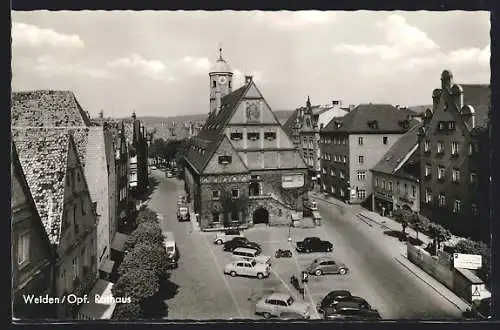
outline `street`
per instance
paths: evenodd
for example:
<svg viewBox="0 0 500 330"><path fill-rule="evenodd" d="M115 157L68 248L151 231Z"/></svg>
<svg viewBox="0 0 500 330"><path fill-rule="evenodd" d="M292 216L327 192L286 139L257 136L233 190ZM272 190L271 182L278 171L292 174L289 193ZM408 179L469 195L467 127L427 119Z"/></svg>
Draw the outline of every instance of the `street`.
<svg viewBox="0 0 500 330"><path fill-rule="evenodd" d="M177 294L165 302L168 306L168 319L192 319L196 320L219 319L262 319L254 311L256 301L264 295L276 291L289 293L302 301L302 297L290 284L291 275L300 276L300 271L320 255L329 255L337 261L345 263L350 271L345 275L310 276L303 301L315 306L328 292L338 289L349 289L352 294L365 298L381 315L383 319L443 319L460 318L461 311L398 263L394 257L402 252L402 244L395 239L385 236L379 228L372 227L355 217L357 207L348 206L340 208L322 201L317 202L323 218L322 226L309 229L293 228L291 232L292 242L287 242L289 228L270 228L264 225L256 226L242 232L248 239L262 245L262 254L272 256L272 273L270 277L262 280L224 275L222 269L230 260L230 253L223 252L221 247L213 243L214 233L193 232L190 222L178 222L176 218L176 207L177 197L183 194L183 182L174 178L165 178L164 172L154 169L152 175L159 183L149 202L149 207L161 216L161 225L164 230L174 232L180 253L179 268L172 271L171 281L179 286ZM330 253L297 254L294 243L308 236L316 236L334 243L334 250ZM293 250L293 258L275 259L273 253L279 248Z"/></svg>

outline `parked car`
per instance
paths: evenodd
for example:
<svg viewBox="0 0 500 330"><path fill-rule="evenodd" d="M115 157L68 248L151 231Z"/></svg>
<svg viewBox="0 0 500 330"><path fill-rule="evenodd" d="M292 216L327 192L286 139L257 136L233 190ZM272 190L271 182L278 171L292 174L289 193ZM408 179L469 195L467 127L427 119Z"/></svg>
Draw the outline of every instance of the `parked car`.
<svg viewBox="0 0 500 330"><path fill-rule="evenodd" d="M217 233L215 239L214 238L214 243L218 245L224 244L226 242L231 240L235 237L244 237L240 232L239 230L235 229L229 229L222 233Z"/></svg>
<svg viewBox="0 0 500 330"><path fill-rule="evenodd" d="M252 248L258 251L259 255L262 251L262 249L259 244L249 241L247 238L243 237L234 237L233 239L224 243L224 245L223 250L226 251L231 252L237 248Z"/></svg>
<svg viewBox="0 0 500 330"><path fill-rule="evenodd" d="M172 178L173 176L172 172L171 171L167 171L166 173L166 177L168 178Z"/></svg>
<svg viewBox="0 0 500 330"><path fill-rule="evenodd" d="M300 241L296 243L296 250L299 252L304 252L308 253L313 252L331 252L333 249L333 245L331 242L323 240L317 237L307 237L302 241Z"/></svg>
<svg viewBox="0 0 500 330"><path fill-rule="evenodd" d="M323 315L325 319L346 320L371 320L376 319L380 321L381 317L379 313L376 309L367 309L363 307L363 305L356 302L344 301L345 302L340 302L333 306L325 307Z"/></svg>
<svg viewBox="0 0 500 330"><path fill-rule="evenodd" d="M303 320L308 318L306 316L296 312L282 312L279 317L282 320Z"/></svg>
<svg viewBox="0 0 500 330"><path fill-rule="evenodd" d="M255 310L256 314L262 314L266 318L270 318L271 316L275 316L280 317L282 313L296 313L302 316L308 320L313 312L313 308L308 304L301 302L297 302L291 295L283 293L273 293L260 299L256 304L256 308Z"/></svg>
<svg viewBox="0 0 500 330"><path fill-rule="evenodd" d="M177 210L177 217L178 221L190 221L190 216L189 209L185 206L179 206Z"/></svg>
<svg viewBox="0 0 500 330"><path fill-rule="evenodd" d="M339 302L341 298L342 299L345 298L350 297L352 296L351 292L347 290L335 290L328 293L317 306L317 308L318 312L323 313L323 308L333 305Z"/></svg>
<svg viewBox="0 0 500 330"><path fill-rule="evenodd" d="M252 261L247 261L241 260L239 261L235 261L226 265L224 269L224 273L233 276L231 277L240 276L246 276L257 277L258 279L262 279L269 276L270 272L269 265L259 263L254 260Z"/></svg>
<svg viewBox="0 0 500 330"><path fill-rule="evenodd" d="M259 251L253 248L237 248L233 250L233 252L232 256L234 260L240 260L251 261L255 260L257 263L266 264L271 267L271 258L270 256L266 256L260 255Z"/></svg>
<svg viewBox="0 0 500 330"><path fill-rule="evenodd" d="M151 168L152 170L156 170L158 168L154 165L152 165Z"/></svg>
<svg viewBox="0 0 500 330"><path fill-rule="evenodd" d="M320 276L324 274L337 274L344 275L347 273L348 269L345 264L334 261L331 257L323 257L314 260L306 269L307 273L314 275Z"/></svg>

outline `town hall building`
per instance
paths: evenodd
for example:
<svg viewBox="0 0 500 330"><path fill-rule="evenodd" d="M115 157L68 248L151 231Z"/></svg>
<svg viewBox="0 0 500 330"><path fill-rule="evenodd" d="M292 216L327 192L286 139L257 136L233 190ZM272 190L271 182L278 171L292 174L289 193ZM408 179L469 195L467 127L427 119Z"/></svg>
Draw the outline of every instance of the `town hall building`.
<svg viewBox="0 0 500 330"><path fill-rule="evenodd" d="M209 74L210 92L210 113L201 131L189 140L188 149L184 157L185 163L185 187L195 209L201 230L235 227L245 228L254 224L263 223L274 225L291 223L292 214L302 211L302 199L307 195L308 185L308 167L299 152L283 129L280 123L253 80L251 76L246 76L244 85L233 91L233 74L231 68L223 58L220 50L219 57Z"/></svg>

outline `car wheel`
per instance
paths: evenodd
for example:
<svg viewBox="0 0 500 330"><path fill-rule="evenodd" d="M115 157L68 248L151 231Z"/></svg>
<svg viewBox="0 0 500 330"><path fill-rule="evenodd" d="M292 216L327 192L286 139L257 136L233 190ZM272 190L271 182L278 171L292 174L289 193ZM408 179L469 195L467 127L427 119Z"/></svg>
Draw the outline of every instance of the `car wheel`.
<svg viewBox="0 0 500 330"><path fill-rule="evenodd" d="M218 245L221 245L223 243L222 240L221 241L220 239L216 241L217 246Z"/></svg>
<svg viewBox="0 0 500 330"><path fill-rule="evenodd" d="M263 314L264 318L269 319L271 316L271 314L267 312L264 312Z"/></svg>
<svg viewBox="0 0 500 330"><path fill-rule="evenodd" d="M258 279L261 279L265 276L261 273L258 273L257 276Z"/></svg>
<svg viewBox="0 0 500 330"><path fill-rule="evenodd" d="M316 277L317 276L321 276L323 273L321 269L317 269L315 272Z"/></svg>
<svg viewBox="0 0 500 330"><path fill-rule="evenodd" d="M306 253L310 253L312 251L310 249L306 249L305 251Z"/></svg>
<svg viewBox="0 0 500 330"><path fill-rule="evenodd" d="M238 274L234 271L231 271L230 274L233 278L234 277Z"/></svg>
<svg viewBox="0 0 500 330"><path fill-rule="evenodd" d="M348 271L344 268L342 268L339 270L339 274L341 275L345 275L347 272Z"/></svg>

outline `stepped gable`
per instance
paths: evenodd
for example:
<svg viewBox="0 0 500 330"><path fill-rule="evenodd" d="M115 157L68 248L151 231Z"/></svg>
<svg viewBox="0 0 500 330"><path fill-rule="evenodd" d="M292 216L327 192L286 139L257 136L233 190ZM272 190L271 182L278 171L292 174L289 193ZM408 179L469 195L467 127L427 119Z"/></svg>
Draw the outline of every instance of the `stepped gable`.
<svg viewBox="0 0 500 330"><path fill-rule="evenodd" d="M72 91L48 90L37 90L35 91L29 91L13 92L11 98L11 114L12 126L37 127L67 127L90 126L91 122L86 112L82 109L75 96Z"/></svg>
<svg viewBox="0 0 500 330"><path fill-rule="evenodd" d="M49 239L52 244L58 244L60 240L64 202L64 198L65 180L67 168L67 159L71 136L67 130L50 128L36 127L37 128L12 129L12 136L26 179L39 214Z"/></svg>

